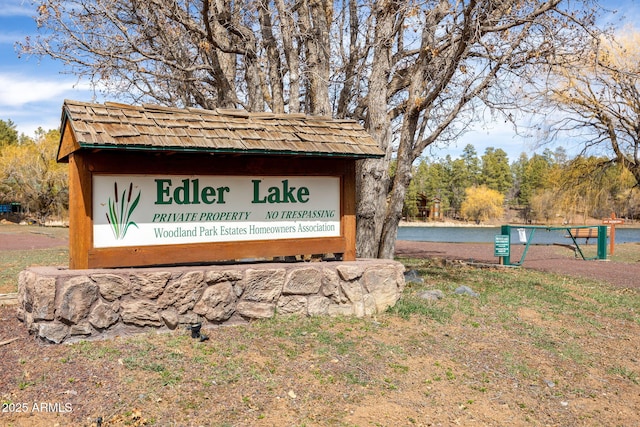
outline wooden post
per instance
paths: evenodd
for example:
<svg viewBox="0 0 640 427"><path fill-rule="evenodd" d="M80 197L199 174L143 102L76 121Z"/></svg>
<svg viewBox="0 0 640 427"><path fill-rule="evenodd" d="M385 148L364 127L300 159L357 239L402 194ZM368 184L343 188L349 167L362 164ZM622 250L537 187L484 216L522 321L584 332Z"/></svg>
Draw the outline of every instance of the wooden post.
<svg viewBox="0 0 640 427"><path fill-rule="evenodd" d="M622 224L624 223L624 219L619 219L617 218L615 213L612 213L610 219L605 219L601 222L604 224L609 225L611 230L610 235L610 254L612 255L614 254L615 236L615 225L618 224Z"/></svg>
<svg viewBox="0 0 640 427"><path fill-rule="evenodd" d="M88 252L93 248L92 196L92 183L91 174L84 153L76 152L69 155L69 192L70 196L69 201L69 269L85 269L89 268Z"/></svg>
<svg viewBox="0 0 640 427"><path fill-rule="evenodd" d="M610 254L612 255L614 254L615 238L615 224L611 224L610 244ZM612 213L611 216L612 219L615 219L616 216L615 213Z"/></svg>
<svg viewBox="0 0 640 427"><path fill-rule="evenodd" d="M356 258L356 189L355 162L351 161L344 163L345 173L343 176L343 187L341 191L342 217L342 230L345 240L345 251L343 254L343 260L348 261L354 261Z"/></svg>

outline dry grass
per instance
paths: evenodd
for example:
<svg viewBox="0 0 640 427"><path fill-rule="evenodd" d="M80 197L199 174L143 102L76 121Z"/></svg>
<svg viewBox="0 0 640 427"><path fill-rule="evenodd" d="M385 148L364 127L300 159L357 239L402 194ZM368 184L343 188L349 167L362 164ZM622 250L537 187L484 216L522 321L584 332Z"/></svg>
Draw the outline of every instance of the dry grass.
<svg viewBox="0 0 640 427"><path fill-rule="evenodd" d="M0 413L0 425L92 425L101 416L105 425L320 426L537 425L640 425L640 391L638 363L640 327L640 292L613 288L603 284L519 269L500 270L434 266L427 260L405 259L403 263L419 272L425 283L408 285L403 297L393 309L372 319L280 317L244 325L209 330L210 340L198 343L184 330L60 346L44 346L31 340L6 310L0 317L14 332L3 330L0 341L20 332L23 339L3 347L0 379L3 405L27 403L29 414ZM58 402L71 405L71 412L54 414L33 413L33 402ZM420 291L435 288L442 289L446 296L436 303L419 299ZM457 295L453 290L464 283L480 294L479 298Z"/></svg>

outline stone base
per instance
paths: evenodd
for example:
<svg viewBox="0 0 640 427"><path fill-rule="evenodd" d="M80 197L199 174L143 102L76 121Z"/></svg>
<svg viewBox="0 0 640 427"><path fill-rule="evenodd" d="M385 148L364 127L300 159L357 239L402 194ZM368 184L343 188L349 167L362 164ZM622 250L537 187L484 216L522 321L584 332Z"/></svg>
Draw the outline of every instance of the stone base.
<svg viewBox="0 0 640 427"><path fill-rule="evenodd" d="M53 267L33 267L20 272L18 290L18 316L26 325L31 333L49 342L58 343L115 336L151 330L169 330L202 322L203 327L244 322L254 319L270 318L276 314L314 316L346 315L362 317L379 313L394 305L399 298L405 285L403 264L389 260L367 259L347 262L276 263L121 269L71 270Z"/></svg>

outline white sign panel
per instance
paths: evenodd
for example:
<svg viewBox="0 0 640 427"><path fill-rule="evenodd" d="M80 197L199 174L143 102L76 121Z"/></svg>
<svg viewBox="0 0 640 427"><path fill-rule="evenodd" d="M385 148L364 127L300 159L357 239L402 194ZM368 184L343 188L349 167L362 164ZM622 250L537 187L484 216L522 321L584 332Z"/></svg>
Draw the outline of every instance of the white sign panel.
<svg viewBox="0 0 640 427"><path fill-rule="evenodd" d="M328 237L340 237L340 177L265 177L158 175L93 175L93 220L94 244L96 248L258 240Z"/></svg>

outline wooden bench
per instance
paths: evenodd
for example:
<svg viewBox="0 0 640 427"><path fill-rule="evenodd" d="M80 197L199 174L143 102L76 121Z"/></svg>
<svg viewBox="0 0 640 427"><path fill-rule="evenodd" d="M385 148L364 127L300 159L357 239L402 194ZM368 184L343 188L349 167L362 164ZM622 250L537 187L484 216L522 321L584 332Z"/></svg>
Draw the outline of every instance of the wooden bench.
<svg viewBox="0 0 640 427"><path fill-rule="evenodd" d="M586 239L586 244L588 244L589 238L598 238L598 228L571 228L570 231L571 235L565 235L566 238L570 238L572 234L573 238L582 238ZM607 238L609 235L609 228L607 228Z"/></svg>
<svg viewBox="0 0 640 427"><path fill-rule="evenodd" d="M586 239L584 244L588 244L590 238L598 238L598 228L592 227L594 228L572 228L567 230L571 233L569 234L565 234L564 238L570 238L573 236L574 239ZM553 245L564 247L568 248L574 251L574 256L578 259L578 246L571 244L553 243ZM607 237L608 237L611 229L607 228Z"/></svg>

